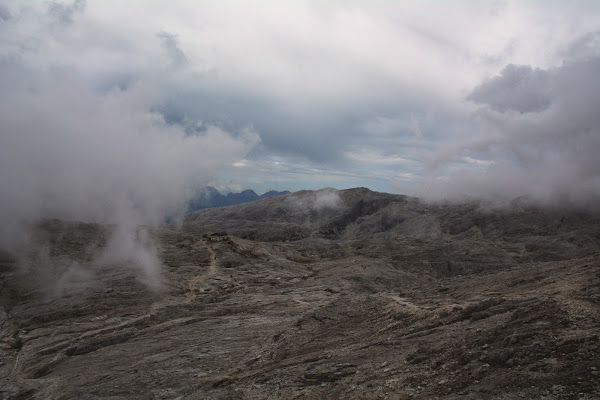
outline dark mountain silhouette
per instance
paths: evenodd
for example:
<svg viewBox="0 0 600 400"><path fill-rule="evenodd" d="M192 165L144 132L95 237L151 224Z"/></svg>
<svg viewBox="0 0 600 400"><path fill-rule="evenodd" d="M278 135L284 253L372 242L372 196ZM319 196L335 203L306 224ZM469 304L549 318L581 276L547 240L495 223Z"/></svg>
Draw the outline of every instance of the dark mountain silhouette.
<svg viewBox="0 0 600 400"><path fill-rule="evenodd" d="M208 208L222 207L246 203L265 198L289 194L289 191L278 191L272 190L259 196L257 193L252 190L245 190L239 193L235 193L231 192L226 195L221 194L218 190L210 186L206 186L199 190L194 198L189 203L188 209L190 212Z"/></svg>

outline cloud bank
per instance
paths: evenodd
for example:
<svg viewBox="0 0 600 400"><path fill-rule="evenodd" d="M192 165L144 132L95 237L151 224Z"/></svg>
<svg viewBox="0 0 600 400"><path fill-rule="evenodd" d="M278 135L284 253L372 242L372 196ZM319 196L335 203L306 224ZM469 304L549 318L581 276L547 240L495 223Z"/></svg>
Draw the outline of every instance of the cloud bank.
<svg viewBox="0 0 600 400"><path fill-rule="evenodd" d="M448 198L456 200L474 198L509 200L522 195L538 203L570 205L597 209L600 202L600 116L597 107L600 101L600 57L594 56L574 61L567 61L559 67L545 70L524 66L508 65L495 77L485 81L471 92L467 98L480 106L477 115L481 135L475 139L454 143L435 154L430 163L432 174L419 188L424 196L435 199ZM466 156L487 160L490 164L484 168L461 168L445 175L435 174L449 166L450 162Z"/></svg>
<svg viewBox="0 0 600 400"><path fill-rule="evenodd" d="M599 55L600 3L584 1L542 3L514 1L482 2L385 2L308 1L260 6L236 2L130 1L126 10L110 2L0 2L0 74L2 78L3 160L10 172L2 171L3 185L15 189L2 200L12 209L28 209L27 213L113 221L122 207L132 212L135 221L155 221L175 208L187 186L210 180L211 186L249 188L259 191L358 187L443 198L510 196L527 195L557 199L565 196L576 204L590 203L595 195L595 166L590 154L596 146L592 105L597 78L589 72ZM161 200L146 200L160 193Z"/></svg>

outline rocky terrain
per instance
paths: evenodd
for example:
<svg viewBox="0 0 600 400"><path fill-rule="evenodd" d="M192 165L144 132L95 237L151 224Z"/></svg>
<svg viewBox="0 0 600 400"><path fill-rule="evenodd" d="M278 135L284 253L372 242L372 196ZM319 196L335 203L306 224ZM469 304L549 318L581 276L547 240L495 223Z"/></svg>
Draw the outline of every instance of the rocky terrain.
<svg viewBox="0 0 600 400"><path fill-rule="evenodd" d="M152 240L163 266L159 283L150 285L138 266L98 259L116 228L86 223L46 220L39 224L28 253L0 252L0 398L13 399L322 399L349 398L372 399L600 399L600 218L591 212L536 208L518 200L501 208L476 204L425 204L413 198L372 192L361 188L342 191L327 190L299 192L230 207L202 210L188 215L181 227L141 228ZM212 243L202 241L202 234L224 230L230 234L231 241Z"/></svg>

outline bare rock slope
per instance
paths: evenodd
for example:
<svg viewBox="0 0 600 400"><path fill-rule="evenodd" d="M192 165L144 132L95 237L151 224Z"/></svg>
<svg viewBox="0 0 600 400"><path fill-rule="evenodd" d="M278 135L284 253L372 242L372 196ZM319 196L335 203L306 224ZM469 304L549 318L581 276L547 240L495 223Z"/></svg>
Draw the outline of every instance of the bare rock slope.
<svg viewBox="0 0 600 400"><path fill-rule="evenodd" d="M130 399L211 399L368 398L462 399L498 398L591 399L600 397L600 222L595 215L561 210L542 210L517 204L499 211L477 205L427 205L410 198L354 189L346 191L303 192L220 209L205 210L188 215L182 230L156 229L150 231L164 265L162 287L144 285L134 265L98 263L94 255L104 247L114 227L46 220L39 228L38 243L24 259L0 253L0 399ZM223 230L233 234L229 242L202 242L202 234Z"/></svg>

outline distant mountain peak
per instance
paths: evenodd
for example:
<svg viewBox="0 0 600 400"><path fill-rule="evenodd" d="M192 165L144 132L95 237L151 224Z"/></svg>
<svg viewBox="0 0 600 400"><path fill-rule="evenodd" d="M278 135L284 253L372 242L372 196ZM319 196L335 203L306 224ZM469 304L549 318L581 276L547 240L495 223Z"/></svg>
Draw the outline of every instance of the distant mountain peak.
<svg viewBox="0 0 600 400"><path fill-rule="evenodd" d="M289 191L279 191L271 190L259 196L260 199L264 198L277 196L286 195L292 193Z"/></svg>
<svg viewBox="0 0 600 400"><path fill-rule="evenodd" d="M251 202L257 200L264 198L289 194L289 191L283 191L281 192L273 190L267 192L260 196L254 191L250 189L246 189L239 193L231 192L226 195L221 194L217 189L211 186L205 186L196 191L196 195L188 202L188 211L191 212L207 208L211 208L228 206Z"/></svg>

